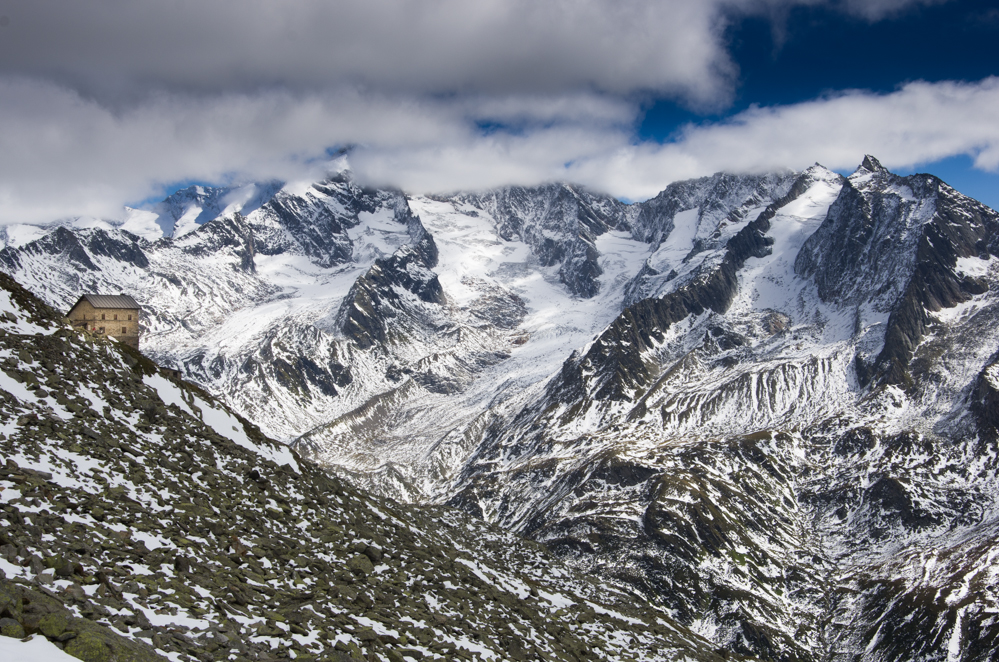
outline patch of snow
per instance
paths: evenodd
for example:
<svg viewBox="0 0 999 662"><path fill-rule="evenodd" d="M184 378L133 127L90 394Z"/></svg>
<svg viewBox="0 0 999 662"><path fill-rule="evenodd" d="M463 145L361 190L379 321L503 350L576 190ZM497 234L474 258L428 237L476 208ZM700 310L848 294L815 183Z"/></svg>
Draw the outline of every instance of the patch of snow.
<svg viewBox="0 0 999 662"><path fill-rule="evenodd" d="M693 208L676 213L673 220L673 229L663 240L660 246L648 260L649 266L660 273L665 273L672 269L680 266L683 260L691 251L698 232L700 221L698 208Z"/></svg>
<svg viewBox="0 0 999 662"><path fill-rule="evenodd" d="M196 230L201 226L196 222L202 212L202 208L196 205L191 205L176 222L174 225L172 236L176 239Z"/></svg>
<svg viewBox="0 0 999 662"><path fill-rule="evenodd" d="M76 662L77 658L70 656L41 635L30 636L27 640L20 640L9 637L0 636L0 659L6 660L10 662Z"/></svg>
<svg viewBox="0 0 999 662"><path fill-rule="evenodd" d="M4 371L0 371L0 388L9 393L23 403L28 404L38 404L39 398L30 391L22 384L11 377Z"/></svg>
<svg viewBox="0 0 999 662"><path fill-rule="evenodd" d="M956 273L960 275L974 277L981 277L987 275L996 262L990 254L985 260L978 257L961 257L957 259L957 263L955 269Z"/></svg>
<svg viewBox="0 0 999 662"><path fill-rule="evenodd" d="M984 378L994 389L999 390L999 363L995 363L987 367L984 371Z"/></svg>
<svg viewBox="0 0 999 662"><path fill-rule="evenodd" d="M158 374L143 376L143 383L155 390L162 401L167 405L175 405L192 416L197 416L184 398L181 389L172 382Z"/></svg>
<svg viewBox="0 0 999 662"><path fill-rule="evenodd" d="M9 313L9 316L0 316L0 328L7 333L26 335L43 334L49 335L52 331L27 320L23 311L12 300L8 291L2 290L0 293L0 315L4 313ZM14 318L12 321L10 317Z"/></svg>
<svg viewBox="0 0 999 662"><path fill-rule="evenodd" d="M24 245L41 238L47 234L53 229L52 227L20 224L14 224L3 227L3 232L5 240L5 246L10 246L16 248Z"/></svg>
<svg viewBox="0 0 999 662"><path fill-rule="evenodd" d="M195 402L201 412L201 419L219 434L248 450L252 451L271 460L279 466L290 465L295 471L300 473L300 468L290 449L286 446L279 444L273 446L254 443L249 438L241 422L226 410L209 405L199 398L195 398Z"/></svg>
<svg viewBox="0 0 999 662"><path fill-rule="evenodd" d="M173 229L173 220L162 216L154 211L130 208L126 207L126 213L120 229L131 233L150 241L155 241L165 236L170 236Z"/></svg>

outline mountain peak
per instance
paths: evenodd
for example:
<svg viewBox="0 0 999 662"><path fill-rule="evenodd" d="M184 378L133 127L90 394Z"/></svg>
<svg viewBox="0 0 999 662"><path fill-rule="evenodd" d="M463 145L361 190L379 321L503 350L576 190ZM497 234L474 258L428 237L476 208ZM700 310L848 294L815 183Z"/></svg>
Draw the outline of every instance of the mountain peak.
<svg viewBox="0 0 999 662"><path fill-rule="evenodd" d="M871 155L865 155L863 160L857 171L858 173L861 171L866 171L872 173L887 173L888 171L880 162L878 159Z"/></svg>

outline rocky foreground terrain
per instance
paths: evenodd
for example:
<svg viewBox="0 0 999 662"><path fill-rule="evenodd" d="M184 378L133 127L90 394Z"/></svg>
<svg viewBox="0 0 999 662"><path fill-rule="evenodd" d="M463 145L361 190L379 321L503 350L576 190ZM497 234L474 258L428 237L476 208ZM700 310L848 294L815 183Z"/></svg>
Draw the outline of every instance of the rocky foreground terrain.
<svg viewBox="0 0 999 662"><path fill-rule="evenodd" d="M57 314L5 275L0 278L0 634L11 638L42 637L71 656L91 662L157 660L597 660L718 660L710 645L619 585L576 573L536 546L449 509L406 506L362 494L271 440L201 390L172 376L129 347L74 332Z"/></svg>

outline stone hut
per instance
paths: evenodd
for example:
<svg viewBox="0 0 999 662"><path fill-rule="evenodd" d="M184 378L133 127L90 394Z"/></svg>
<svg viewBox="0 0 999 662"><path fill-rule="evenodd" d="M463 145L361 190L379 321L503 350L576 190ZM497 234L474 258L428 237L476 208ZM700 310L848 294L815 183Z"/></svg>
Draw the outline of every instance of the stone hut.
<svg viewBox="0 0 999 662"><path fill-rule="evenodd" d="M68 312L67 317L74 327L82 328L96 335L105 335L138 349L139 343L139 306L130 295L108 295L84 294Z"/></svg>

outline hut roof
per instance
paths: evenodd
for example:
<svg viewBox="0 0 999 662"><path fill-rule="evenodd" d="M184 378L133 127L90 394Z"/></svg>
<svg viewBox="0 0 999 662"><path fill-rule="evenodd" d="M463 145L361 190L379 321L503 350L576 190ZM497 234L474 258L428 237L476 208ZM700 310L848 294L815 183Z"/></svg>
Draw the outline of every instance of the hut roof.
<svg viewBox="0 0 999 662"><path fill-rule="evenodd" d="M92 307L97 308L139 309L139 305L131 296L122 294L117 295L84 294L73 308L85 299Z"/></svg>

